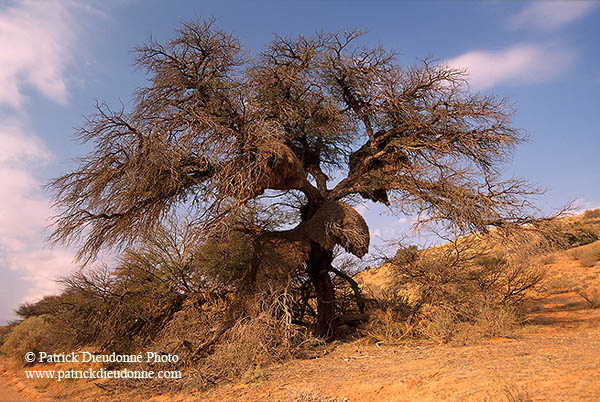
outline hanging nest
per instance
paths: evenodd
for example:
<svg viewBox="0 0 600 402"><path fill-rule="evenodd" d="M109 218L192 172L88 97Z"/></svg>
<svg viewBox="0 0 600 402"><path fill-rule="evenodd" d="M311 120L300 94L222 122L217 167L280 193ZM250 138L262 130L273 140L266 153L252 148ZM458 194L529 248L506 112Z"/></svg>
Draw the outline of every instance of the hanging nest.
<svg viewBox="0 0 600 402"><path fill-rule="evenodd" d="M368 226L362 216L353 208L342 202L331 200L323 203L313 216L308 220L300 224L295 230L301 233L305 239L319 243L323 248L331 250L337 245L341 245L346 251L360 258L362 258L368 251L370 239Z"/></svg>
<svg viewBox="0 0 600 402"><path fill-rule="evenodd" d="M337 245L341 245L347 251L360 258L368 252L370 238L367 224L358 212L346 204L335 200L325 201L311 218L290 231L264 234L258 241L255 248L253 276L250 282L256 291L267 291L274 292L284 289L292 278L302 274L311 249L311 243L317 243L325 249L331 250Z"/></svg>

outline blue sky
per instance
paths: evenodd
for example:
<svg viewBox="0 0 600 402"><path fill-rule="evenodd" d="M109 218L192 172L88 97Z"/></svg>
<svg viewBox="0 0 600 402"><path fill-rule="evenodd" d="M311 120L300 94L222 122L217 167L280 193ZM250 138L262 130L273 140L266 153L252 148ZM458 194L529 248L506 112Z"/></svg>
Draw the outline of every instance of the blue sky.
<svg viewBox="0 0 600 402"><path fill-rule="evenodd" d="M600 137L598 120L600 108L600 1L483 2L464 1L214 1L107 0L102 2L69 0L15 1L0 0L0 322L14 318L13 311L20 302L58 291L53 279L74 269L73 249L58 247L51 249L44 245L44 230L48 217L55 213L42 186L51 178L76 167L72 159L85 153L86 148L73 142L73 127L83 124L83 117L93 111L94 100L128 103L135 87L145 84L142 73L132 68L131 48L153 37L160 41L169 39L180 21L214 17L223 28L238 35L249 50L259 52L275 33L284 35L360 28L370 32L363 41L399 50L401 63L410 64L430 55L451 66L469 69L472 90L509 97L518 109L513 123L532 138L520 147L505 174L524 177L550 190L537 203L548 212L575 198L580 209L600 207ZM393 239L410 230L410 218L381 215L381 210L367 203L359 208L365 215L375 238Z"/></svg>

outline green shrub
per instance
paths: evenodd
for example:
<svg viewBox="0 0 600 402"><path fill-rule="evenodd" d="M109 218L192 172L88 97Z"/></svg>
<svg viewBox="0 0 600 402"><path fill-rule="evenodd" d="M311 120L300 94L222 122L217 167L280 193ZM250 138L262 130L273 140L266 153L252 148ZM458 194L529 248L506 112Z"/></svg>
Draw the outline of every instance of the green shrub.
<svg viewBox="0 0 600 402"><path fill-rule="evenodd" d="M400 247L393 258L392 261L393 264L400 266L412 263L417 260L418 256L418 247L414 245L411 245L407 247Z"/></svg>
<svg viewBox="0 0 600 402"><path fill-rule="evenodd" d="M197 249L198 251L195 256L194 265L200 268L205 277L208 277L217 283L226 284L240 279L251 261L252 253L252 243L246 235L238 232L233 232L224 237L219 237L210 239Z"/></svg>

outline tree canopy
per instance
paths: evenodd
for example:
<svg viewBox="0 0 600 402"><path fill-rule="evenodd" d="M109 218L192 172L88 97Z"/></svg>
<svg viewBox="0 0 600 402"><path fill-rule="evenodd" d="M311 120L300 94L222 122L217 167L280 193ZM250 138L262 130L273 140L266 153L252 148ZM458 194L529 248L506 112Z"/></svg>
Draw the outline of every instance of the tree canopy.
<svg viewBox="0 0 600 402"><path fill-rule="evenodd" d="M360 258L369 251L370 232L364 218L352 207L359 197L381 203L398 212L417 215L422 219L470 232L527 220L528 195L535 191L520 179L501 179L501 168L523 137L511 124L512 106L504 99L470 92L465 73L427 59L413 66L401 66L394 51L360 45L361 31L291 37L276 36L260 54L251 55L236 37L207 22L184 23L167 43L150 42L136 48L136 65L147 73L147 86L137 89L131 110L100 104L77 134L81 141L93 143L93 151L81 159L79 168L50 182L59 210L51 240L58 242L80 242L80 258L91 258L104 247L121 247L148 237L182 204L193 207L198 242L237 229L254 238L253 257L244 274L245 288L252 293L282 289L298 271L307 274L318 296L318 333L330 335L335 315L331 277L334 246L339 246ZM285 215L274 212L278 206Z"/></svg>

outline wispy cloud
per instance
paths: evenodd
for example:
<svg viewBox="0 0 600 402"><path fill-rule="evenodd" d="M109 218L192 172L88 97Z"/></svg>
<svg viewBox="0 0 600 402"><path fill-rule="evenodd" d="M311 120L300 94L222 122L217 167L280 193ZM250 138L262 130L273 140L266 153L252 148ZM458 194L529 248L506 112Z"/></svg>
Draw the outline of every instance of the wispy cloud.
<svg viewBox="0 0 600 402"><path fill-rule="evenodd" d="M77 29L81 28L83 13L98 15L97 10L88 3L71 0L22 0L0 3L0 270L7 269L17 273L20 279L26 281L28 288L22 300L30 300L56 291L58 287L54 279L73 270L73 251L63 248L48 249L44 244L44 231L49 217L55 214L38 178L37 172L53 161L53 155L40 137L29 128L27 97L41 96L57 104L66 104L68 100L69 72L73 60L72 55L77 53ZM4 282L1 286L6 287L12 284Z"/></svg>
<svg viewBox="0 0 600 402"><path fill-rule="evenodd" d="M571 211L575 214L580 214L586 211L587 210L591 210L595 209L600 208L600 205L594 202L580 198L575 200L572 206L573 207L573 211Z"/></svg>
<svg viewBox="0 0 600 402"><path fill-rule="evenodd" d="M30 89L38 91L49 99L62 104L67 103L67 95L65 69L70 60L71 51L75 38L73 30L75 22L67 6L71 1L39 1L25 0L0 9L0 103L15 108L22 108L26 90Z"/></svg>
<svg viewBox="0 0 600 402"><path fill-rule="evenodd" d="M355 209L362 215L365 215L371 208L373 204L372 202L368 201L362 201L361 203L356 206L355 205Z"/></svg>
<svg viewBox="0 0 600 402"><path fill-rule="evenodd" d="M533 1L519 13L510 18L508 22L509 28L515 29L519 28L528 27L545 31L561 28L591 13L598 3L594 1L578 1L570 0L568 1Z"/></svg>
<svg viewBox="0 0 600 402"><path fill-rule="evenodd" d="M0 143L4 145L0 150L0 260L5 268L18 272L22 279L30 282L30 288L26 297L37 296L55 291L57 286L51 279L72 270L72 253L63 249L52 250L44 248L43 231L47 220L53 213L48 199L43 195L42 185L35 177L32 171L52 161L52 155L40 139L28 133L20 121L4 117L0 131Z"/></svg>
<svg viewBox="0 0 600 402"><path fill-rule="evenodd" d="M447 65L454 68L465 69L469 75L469 82L473 89L482 90L503 84L521 84L541 82L554 78L567 69L574 61L576 54L574 50L559 46L550 46L519 44L497 51L487 51L481 50L468 52L446 61Z"/></svg>

